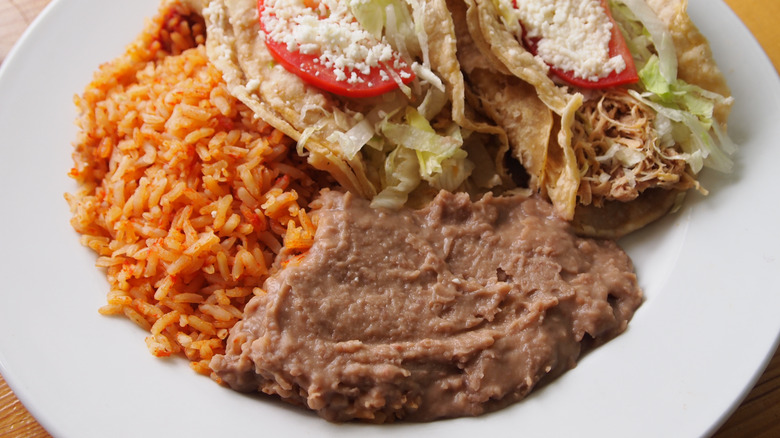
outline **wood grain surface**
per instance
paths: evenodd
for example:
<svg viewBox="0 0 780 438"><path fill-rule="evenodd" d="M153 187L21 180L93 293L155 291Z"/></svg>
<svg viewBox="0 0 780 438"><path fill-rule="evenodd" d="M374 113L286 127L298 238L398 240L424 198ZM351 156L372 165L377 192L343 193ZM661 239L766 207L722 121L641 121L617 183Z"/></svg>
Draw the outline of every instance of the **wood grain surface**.
<svg viewBox="0 0 780 438"><path fill-rule="evenodd" d="M757 437L780 437L780 352L776 352L764 373L738 408L714 436L718 438ZM780 0L725 0L748 27L770 57L776 69L780 72L780 27L775 22L780 15ZM42 438L50 436L29 413L15 396L1 375L0 377L0 437L9 438ZM4 59L13 45L31 22L51 0L0 0L0 63Z"/></svg>

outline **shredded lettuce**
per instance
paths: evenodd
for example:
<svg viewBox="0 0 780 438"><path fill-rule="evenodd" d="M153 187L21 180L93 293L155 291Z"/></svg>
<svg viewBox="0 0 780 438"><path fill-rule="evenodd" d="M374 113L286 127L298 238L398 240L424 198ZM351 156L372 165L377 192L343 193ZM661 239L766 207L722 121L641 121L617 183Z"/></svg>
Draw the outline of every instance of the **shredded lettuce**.
<svg viewBox="0 0 780 438"><path fill-rule="evenodd" d="M722 132L721 128L713 118L715 104L727 104L731 99L677 79L671 82L667 81L660 70L660 62L657 56L653 55L639 72L641 81L647 91L643 93L633 92L634 96L663 116L674 123L680 124L687 128L688 135L681 135L680 127L673 127L673 135L687 153L687 160L694 172L700 171L703 165L725 172L731 171L733 164L728 155L734 150L733 143Z"/></svg>
<svg viewBox="0 0 780 438"><path fill-rule="evenodd" d="M475 167L464 148L464 133L458 125L447 117L439 117L450 100L442 80L432 71L428 49L428 38L424 25L427 3L423 0L350 0L347 4L361 26L376 38L388 41L402 56L419 60L412 63L412 67L417 79L407 87L390 67L387 71L409 99L399 106L396 102L378 110L374 110L362 117L356 116L345 131L334 131L326 139L338 144L346 159L370 160L372 165L377 167L374 180L379 182L379 193L371 203L375 207L399 208L406 203L411 193L422 184L426 183L434 188L452 191L458 189L471 174ZM412 88L422 99L412 99Z"/></svg>
<svg viewBox="0 0 780 438"><path fill-rule="evenodd" d="M691 113L683 110L667 107L648 99L649 94L640 94L633 90L628 91L636 98L677 124L673 128L672 134L686 153L684 157L694 173L698 173L704 165L723 172L730 172L734 164L723 148L719 147L720 141L712 136L708 127L698 117ZM681 134L681 127L687 128L685 134Z"/></svg>
<svg viewBox="0 0 780 438"><path fill-rule="evenodd" d="M610 0L609 7L613 18L617 24L619 29L623 35L629 50L634 60L635 64L639 66L643 65L646 61L653 54L651 50L653 43L649 33L646 29L642 22L638 20L632 11L624 4L618 0Z"/></svg>
<svg viewBox="0 0 780 438"><path fill-rule="evenodd" d="M442 172L442 162L446 159L452 157L462 145L459 128L453 124L453 130L442 135L438 134L424 117L413 107L406 107L405 123L396 123L385 120L380 126L380 131L385 138L393 144L407 148L415 151L418 157L421 177L430 177L434 174Z"/></svg>
<svg viewBox="0 0 780 438"><path fill-rule="evenodd" d="M422 0L349 0L348 5L350 10L360 24L373 36L379 40L387 41L404 59L422 59L422 63L415 61L411 62L411 67L418 80L444 91L445 87L441 80L431 69L428 45L428 37L423 23L426 10L426 2ZM412 98L412 88L405 84L392 65L387 63L385 72L392 78L407 97Z"/></svg>
<svg viewBox="0 0 780 438"><path fill-rule="evenodd" d="M390 117L405 107L406 102L395 100L386 100L376 106L368 113L364 116L357 115L356 121L346 132L338 131L332 132L327 138L328 141L339 144L341 150L348 159L352 160L363 147L367 145L376 149L382 149L381 142L374 141L377 133L377 124L382 120Z"/></svg>
<svg viewBox="0 0 780 438"><path fill-rule="evenodd" d="M350 10L363 28L378 40L380 40L385 32L388 22L387 13L392 15L391 20L399 32L406 34L411 33L412 21L411 17L405 3L398 0L352 0L348 2Z"/></svg>
<svg viewBox="0 0 780 438"><path fill-rule="evenodd" d="M442 111L449 101L449 96L443 91L435 87L431 87L427 91L422 103L417 107L417 111L428 120L431 120Z"/></svg>
<svg viewBox="0 0 780 438"><path fill-rule="evenodd" d="M374 127L367 119L363 119L346 132L336 131L330 134L327 138L328 141L338 143L345 156L350 160L354 159L358 152L371 140L374 135Z"/></svg>
<svg viewBox="0 0 780 438"><path fill-rule="evenodd" d="M390 152L385 162L385 174L384 189L379 192L371 202L371 206L375 208L383 207L384 208L395 209L399 208L405 204L409 194L420 184L421 180L417 158L413 150L400 146Z"/></svg>
<svg viewBox="0 0 780 438"><path fill-rule="evenodd" d="M312 135L316 132L317 128L316 126L312 125L303 130L296 145L296 151L299 156L303 157L307 157L309 154L305 147L306 143Z"/></svg>
<svg viewBox="0 0 780 438"><path fill-rule="evenodd" d="M404 56L414 58L420 55L420 44L416 29L415 22L405 1L401 0L350 0L348 3L350 10L362 27L378 40L386 38L389 43Z"/></svg>
<svg viewBox="0 0 780 438"><path fill-rule="evenodd" d="M471 174L475 165L467 158L468 154L463 148L463 137L459 126L452 122L446 130L440 133L435 130L427 119L413 107L409 106L406 110L402 122L385 119L379 125L379 133L394 148L385 161L383 189L372 202L372 206L379 207L398 208L406 202L410 193L424 180L433 188L455 191Z"/></svg>
<svg viewBox="0 0 780 438"><path fill-rule="evenodd" d="M684 157L694 173L698 173L704 165L727 173L734 166L729 156L736 147L713 117L716 104L729 104L731 99L687 83L677 77L677 57L671 34L667 28L643 0L610 0L609 6L615 20L623 33L639 69L640 82L637 90L628 91L636 98L656 111L655 125L661 145L680 144L684 152Z"/></svg>
<svg viewBox="0 0 780 438"><path fill-rule="evenodd" d="M424 179L433 187L453 192L461 186L471 174L476 166L468 159L468 155L466 151L462 149L457 149L451 156L442 160L440 166L442 170L429 176L424 176Z"/></svg>
<svg viewBox="0 0 780 438"><path fill-rule="evenodd" d="M430 68L430 61L428 41L428 35L424 25L426 12L427 0L407 0L407 3L412 7L412 15L414 23L414 32L418 41L424 66Z"/></svg>
<svg viewBox="0 0 780 438"><path fill-rule="evenodd" d="M677 77L677 57L672 36L665 24L660 20L652 9L642 0L617 0L610 2L611 10L615 19L619 17L621 23L634 21L642 24L642 34L647 35L652 42L660 62L660 72L667 82L674 82ZM634 30L628 36L627 40L631 41L636 45L636 33L637 25L622 26L621 30L628 31ZM647 50L640 49L636 52L647 56ZM626 8L620 8L615 1L622 3ZM644 64L647 58L640 59L640 66Z"/></svg>

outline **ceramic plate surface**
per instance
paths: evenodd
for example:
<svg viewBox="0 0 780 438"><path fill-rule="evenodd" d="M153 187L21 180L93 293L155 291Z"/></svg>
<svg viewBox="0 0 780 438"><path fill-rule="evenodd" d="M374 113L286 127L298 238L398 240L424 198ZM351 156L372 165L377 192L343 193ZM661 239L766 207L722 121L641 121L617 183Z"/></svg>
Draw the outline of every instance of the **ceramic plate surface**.
<svg viewBox="0 0 780 438"><path fill-rule="evenodd" d="M534 436L698 436L715 430L749 390L774 352L780 327L780 285L780 189L776 179L780 161L780 81L771 63L742 23L722 1L690 0L690 14L707 38L737 100L729 124L731 136L740 145L734 173L724 175L705 170L701 178L710 196L690 195L681 211L620 242L634 260L646 299L623 335L585 356L577 367L522 402L491 415L423 424L379 426L330 424L309 413L269 399L238 394L192 372L184 359L160 360L147 353L143 332L127 319L102 317L96 310L104 304L108 285L103 272L94 267L96 256L83 246L69 224L70 214L62 193L76 189L66 174L71 166L71 143L76 136L74 95L82 91L100 64L119 56L157 9L157 0L110 1L96 0L55 0L34 23L0 68L0 237L0 371L24 404L51 434L64 437L227 436L231 435L369 437L406 436L411 432L454 437L494 434Z"/></svg>

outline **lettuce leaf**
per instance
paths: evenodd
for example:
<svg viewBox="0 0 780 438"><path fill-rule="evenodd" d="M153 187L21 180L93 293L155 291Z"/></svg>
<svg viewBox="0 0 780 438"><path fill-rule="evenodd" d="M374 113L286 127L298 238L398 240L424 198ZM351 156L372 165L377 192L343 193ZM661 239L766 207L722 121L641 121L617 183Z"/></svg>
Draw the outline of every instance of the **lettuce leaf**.
<svg viewBox="0 0 780 438"><path fill-rule="evenodd" d="M660 121L665 122L664 118L670 120L672 124L656 124L661 137L667 135L670 129L676 141L681 144L686 153L686 160L694 172L699 172L704 165L726 173L732 169L733 163L729 155L735 148L733 142L723 133L724 131L713 118L713 112L716 104L728 103L732 100L676 78L673 82L667 81L660 71L660 63L657 56L653 55L639 72L640 79L646 91L642 93L631 90L633 96L652 108L662 117Z"/></svg>
<svg viewBox="0 0 780 438"><path fill-rule="evenodd" d="M673 82L677 76L677 59L676 52L671 34L665 24L660 20L652 9L642 0L611 0L610 9L622 32L628 32L625 36L630 50L635 57L639 55L638 63L641 67L649 58L649 54L647 40L651 41L660 62L659 71L666 81Z"/></svg>
<svg viewBox="0 0 780 438"><path fill-rule="evenodd" d="M381 206L391 208L398 208L406 202L409 194L424 180L434 188L455 191L470 175L475 166L467 159L468 153L462 148L463 140L461 131L458 125L451 123L443 133L437 133L428 120L411 106L406 108L403 123L395 122L385 119L379 126L379 131L386 141L395 146L385 161L383 189L372 202L372 206Z"/></svg>
<svg viewBox="0 0 780 438"><path fill-rule="evenodd" d="M371 206L375 208L384 207L382 208L397 209L406 203L409 194L420 184L421 180L419 172L419 166L416 155L413 150L400 146L390 152L385 161L385 180L383 183L384 188L375 196L371 202Z"/></svg>
<svg viewBox="0 0 780 438"><path fill-rule="evenodd" d="M383 136L394 145L401 146L415 151L419 162L421 176L430 177L434 174L443 172L442 162L446 159L453 157L463 144L459 127L453 123L449 131L439 135L424 117L413 107L406 107L405 123L396 123L385 120L380 126L380 131Z"/></svg>

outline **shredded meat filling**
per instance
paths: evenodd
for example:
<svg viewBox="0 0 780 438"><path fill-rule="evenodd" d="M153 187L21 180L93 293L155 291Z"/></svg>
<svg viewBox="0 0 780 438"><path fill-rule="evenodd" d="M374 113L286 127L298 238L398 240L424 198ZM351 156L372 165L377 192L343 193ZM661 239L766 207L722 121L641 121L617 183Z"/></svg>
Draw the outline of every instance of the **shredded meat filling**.
<svg viewBox="0 0 780 438"><path fill-rule="evenodd" d="M677 145L662 145L654 125L655 113L623 90L609 90L598 96L587 100L577 112L572 128L572 144L578 161L581 178L578 194L581 204L601 206L605 200L631 201L647 188L655 187L667 189L687 190L697 185L687 166Z"/></svg>

